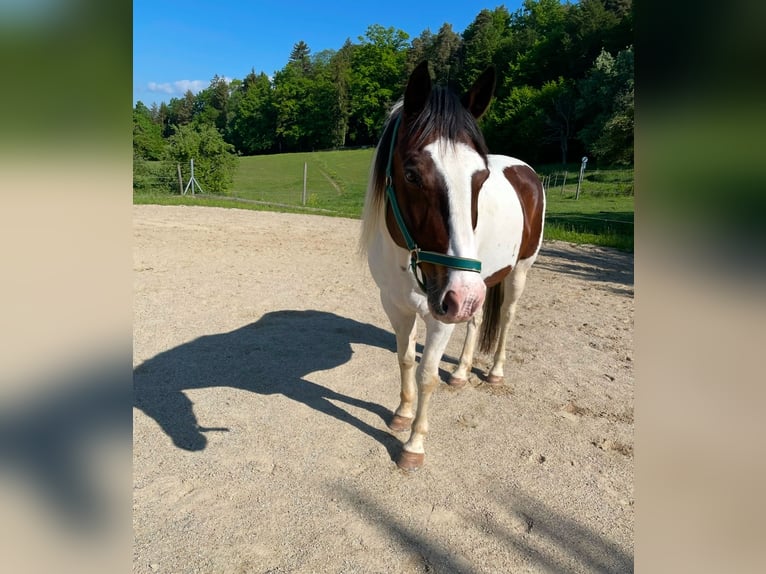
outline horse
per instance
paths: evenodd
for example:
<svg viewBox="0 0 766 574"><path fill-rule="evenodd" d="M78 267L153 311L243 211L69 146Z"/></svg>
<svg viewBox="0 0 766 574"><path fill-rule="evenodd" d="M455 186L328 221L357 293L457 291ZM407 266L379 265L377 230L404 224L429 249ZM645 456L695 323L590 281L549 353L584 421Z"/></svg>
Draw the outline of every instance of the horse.
<svg viewBox="0 0 766 574"><path fill-rule="evenodd" d="M462 97L445 87L432 84L427 60L412 70L402 98L391 108L373 156L365 199L359 245L380 292L380 300L394 330L401 381L400 403L387 426L394 432L410 432L396 463L404 471L416 471L424 465L429 399L440 382L438 366L456 324L468 322L461 356L448 384L458 388L466 385L479 335L480 351L488 353L495 348L493 362L485 384L503 385L507 336L529 271L541 248L546 196L538 175L529 165L519 159L489 153L478 122L490 105L496 82L494 67L487 68ZM427 328L421 361L416 365L416 317L421 316Z"/></svg>

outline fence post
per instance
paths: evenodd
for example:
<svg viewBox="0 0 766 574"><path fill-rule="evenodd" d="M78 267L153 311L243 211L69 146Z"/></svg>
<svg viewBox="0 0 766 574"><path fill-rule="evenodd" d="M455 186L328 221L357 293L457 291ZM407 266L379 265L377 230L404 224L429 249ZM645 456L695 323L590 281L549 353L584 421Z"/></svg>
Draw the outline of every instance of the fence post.
<svg viewBox="0 0 766 574"><path fill-rule="evenodd" d="M565 186L568 173L569 172L565 171L564 174L561 188L560 195L563 195L564 189Z"/></svg>
<svg viewBox="0 0 766 574"><path fill-rule="evenodd" d="M181 168L180 163L177 163L177 169L179 185L179 191L182 195L184 191L183 185Z"/></svg>
<svg viewBox="0 0 766 574"><path fill-rule="evenodd" d="M194 160L193 157L190 161L190 179L187 185L182 194L186 195L190 186L191 186L192 197L195 195L195 190L194 186L196 185L200 193L204 193L204 191L199 184L196 179L194 173Z"/></svg>
<svg viewBox="0 0 766 574"><path fill-rule="evenodd" d="M307 164L308 163L304 162L303 183L302 201L302 205L305 206L307 201Z"/></svg>
<svg viewBox="0 0 766 574"><path fill-rule="evenodd" d="M585 168L588 160L587 156L582 157L582 162L580 170L578 183L576 191L575 200L579 199L580 191L584 173Z"/></svg>

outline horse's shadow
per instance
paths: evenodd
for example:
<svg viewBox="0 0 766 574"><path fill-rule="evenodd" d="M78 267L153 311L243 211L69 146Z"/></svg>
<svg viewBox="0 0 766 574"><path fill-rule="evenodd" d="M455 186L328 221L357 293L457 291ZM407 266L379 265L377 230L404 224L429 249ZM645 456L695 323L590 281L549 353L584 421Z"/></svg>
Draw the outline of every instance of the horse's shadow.
<svg viewBox="0 0 766 574"><path fill-rule="evenodd" d="M353 358L352 342L395 351L394 336L386 330L327 312L286 310L268 313L255 322L228 333L204 336L159 354L134 368L134 406L156 421L177 447L190 451L203 450L207 444L206 431L225 429L204 428L199 425L190 400L183 391L213 387L230 387L265 395L280 394L353 426L385 446L393 461L402 449L400 441L388 433L364 422L332 402L340 402L374 413L387 423L393 413L380 405L345 395L305 379L309 373L336 368Z"/></svg>

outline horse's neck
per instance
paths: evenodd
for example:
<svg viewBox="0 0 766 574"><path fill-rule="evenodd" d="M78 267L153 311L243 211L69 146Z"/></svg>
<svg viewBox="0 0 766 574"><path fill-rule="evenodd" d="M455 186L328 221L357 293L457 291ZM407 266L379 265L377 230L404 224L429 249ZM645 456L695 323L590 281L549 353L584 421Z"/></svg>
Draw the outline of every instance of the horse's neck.
<svg viewBox="0 0 766 574"><path fill-rule="evenodd" d="M493 154L488 154L488 160L490 171L501 171L508 167L516 166L520 165L530 167L527 163L517 158L509 156Z"/></svg>
<svg viewBox="0 0 766 574"><path fill-rule="evenodd" d="M489 155L488 160L490 174L479 194L477 225L475 231L479 256L483 265L482 275L487 276L509 265L514 266L518 258L524 223L524 215L518 195L504 174L504 170L510 167L527 164L515 158L499 155Z"/></svg>

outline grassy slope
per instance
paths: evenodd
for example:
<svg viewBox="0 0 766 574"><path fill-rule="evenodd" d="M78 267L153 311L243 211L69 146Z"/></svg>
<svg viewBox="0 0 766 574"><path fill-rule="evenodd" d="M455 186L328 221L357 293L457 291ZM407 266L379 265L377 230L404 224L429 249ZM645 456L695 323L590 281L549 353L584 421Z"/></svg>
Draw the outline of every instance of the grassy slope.
<svg viewBox="0 0 766 574"><path fill-rule="evenodd" d="M302 201L304 162L307 168L306 207L330 210L347 217L359 217L361 213L369 168L373 149L356 150L301 153L246 157L241 158L239 167L234 180L232 195L242 198L268 202L300 205Z"/></svg>
<svg viewBox="0 0 766 574"><path fill-rule="evenodd" d="M352 218L360 218L373 149L349 150L242 157L228 197L196 197L151 193L134 194L134 203L187 204L296 212L313 212ZM547 194L548 204L545 237L580 243L588 243L633 251L634 198L632 194L633 170L587 170L580 198L574 200L579 166L570 166L566 186L562 189L563 178L552 179ZM304 162L307 166L307 199L305 208L302 204ZM538 170L546 176L553 171L543 166Z"/></svg>

